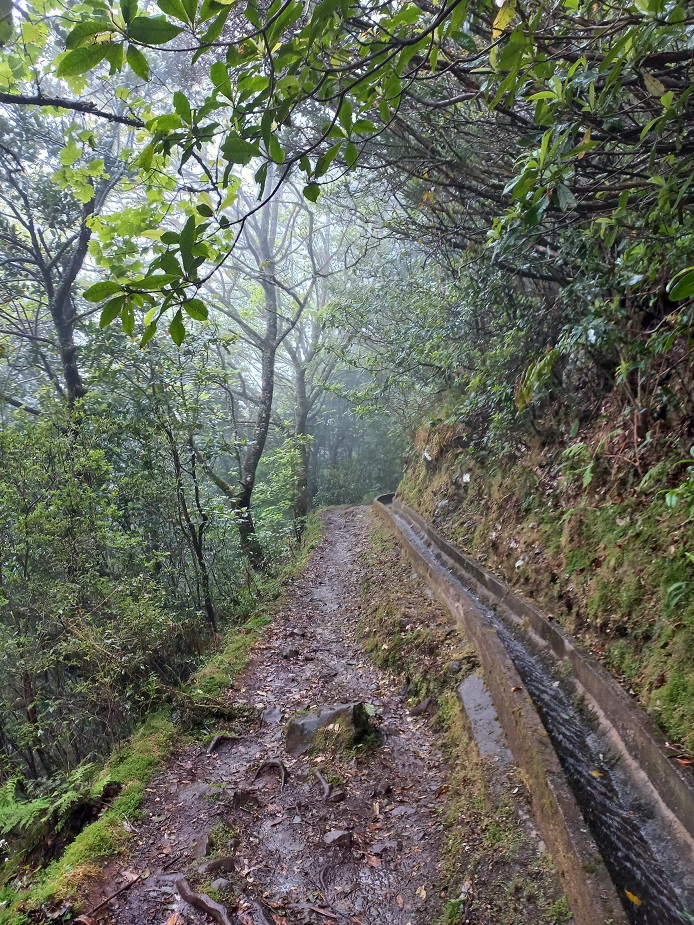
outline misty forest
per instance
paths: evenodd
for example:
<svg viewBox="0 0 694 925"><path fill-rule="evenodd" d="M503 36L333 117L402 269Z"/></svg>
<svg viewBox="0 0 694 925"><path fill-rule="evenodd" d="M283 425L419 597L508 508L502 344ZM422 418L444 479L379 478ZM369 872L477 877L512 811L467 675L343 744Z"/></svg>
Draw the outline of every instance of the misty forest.
<svg viewBox="0 0 694 925"><path fill-rule="evenodd" d="M635 707L685 790L694 766L694 98L694 8L681 0L0 0L0 858L0 922L291 924L295 923L553 925L593 921L560 858L538 866L517 803L532 783L495 784L460 723L457 685L487 663L420 583L424 575L368 506L387 495L537 607ZM661 925L694 921L676 872L657 888L621 874L594 831L620 901L614 921ZM356 701L361 709L324 727L337 734L354 723L354 743L315 741L302 759L292 759L284 721L320 705ZM215 792L180 810L169 788L243 759L247 791L219 777ZM273 847L260 820L280 806L304 848ZM441 808L435 824L385 809L424 801L428 776ZM193 858L237 857L222 883L186 854L193 833ZM365 873L355 893L338 884L337 857ZM320 872L318 887L300 887L300 858ZM390 790L359 782L377 769ZM283 863L292 874L282 890L272 878ZM155 898L154 878L180 877ZM592 787L609 773L591 763ZM207 851L186 812L206 831Z"/></svg>

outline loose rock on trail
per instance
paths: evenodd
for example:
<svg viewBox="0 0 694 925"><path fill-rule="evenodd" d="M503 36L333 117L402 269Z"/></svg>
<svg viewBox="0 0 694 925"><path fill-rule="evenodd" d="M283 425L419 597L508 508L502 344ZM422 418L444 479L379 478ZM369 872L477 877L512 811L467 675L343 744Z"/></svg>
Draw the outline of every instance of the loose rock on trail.
<svg viewBox="0 0 694 925"><path fill-rule="evenodd" d="M285 602L230 692L234 702L253 706L259 719L237 738L220 736L209 745L185 746L149 789L130 856L111 863L101 883L91 891L91 912L82 921L126 925L184 925L214 921L227 925L272 925L337 922L364 925L431 925L443 909L440 863L449 770L426 711L408 710L400 683L374 666L360 644L359 631L361 596L360 557L366 541L368 512L364 509L332 510L324 515L325 539L313 553L306 571L289 586ZM306 731L309 741L297 741Z"/></svg>

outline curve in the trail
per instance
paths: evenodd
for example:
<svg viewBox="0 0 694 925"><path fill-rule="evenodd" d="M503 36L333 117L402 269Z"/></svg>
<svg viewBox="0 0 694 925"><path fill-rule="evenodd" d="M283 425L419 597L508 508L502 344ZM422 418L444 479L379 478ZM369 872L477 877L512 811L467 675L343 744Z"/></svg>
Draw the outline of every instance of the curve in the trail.
<svg viewBox="0 0 694 925"><path fill-rule="evenodd" d="M426 561L441 573L472 601L503 642L532 699L557 754L566 777L618 891L629 919L635 925L681 925L694 922L694 886L691 881L694 872L686 870L670 834L646 805L625 771L621 769L594 717L576 703L576 697L557 670L559 661L547 655L538 655L525 635L480 601L457 577L443 553L435 549L426 537L394 511L390 513L398 528Z"/></svg>

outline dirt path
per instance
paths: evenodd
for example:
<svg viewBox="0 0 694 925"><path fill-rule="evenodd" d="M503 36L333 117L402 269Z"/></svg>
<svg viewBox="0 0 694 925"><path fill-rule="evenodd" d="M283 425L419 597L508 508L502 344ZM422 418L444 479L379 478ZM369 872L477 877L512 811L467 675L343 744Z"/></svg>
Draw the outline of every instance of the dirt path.
<svg viewBox="0 0 694 925"><path fill-rule="evenodd" d="M210 757L202 746L188 747L150 787L132 856L119 862L102 896L125 884L129 875L146 875L93 918L119 925L180 925L210 921L179 898L175 885L176 877L187 873L192 884L230 905L232 922L250 925L345 922L366 925L430 925L442 906L436 887L442 828L441 816L446 767L426 719L411 715L391 679L369 662L358 641L359 601L358 570L354 568L366 538L367 514L364 509L330 511L325 517L325 539L312 557L306 572L290 586L286 603L235 685L235 700L250 703L263 712L264 721L237 740L223 742ZM351 751L327 749L322 753L292 758L284 749L284 727L289 716L321 705L360 700L374 708L381 744ZM206 855L234 855L232 872L199 873ZM269 759L281 760L289 773L283 790L275 766L255 779L258 768ZM316 769L345 796L340 803L325 799ZM346 832L335 846L325 845L324 836L337 831Z"/></svg>

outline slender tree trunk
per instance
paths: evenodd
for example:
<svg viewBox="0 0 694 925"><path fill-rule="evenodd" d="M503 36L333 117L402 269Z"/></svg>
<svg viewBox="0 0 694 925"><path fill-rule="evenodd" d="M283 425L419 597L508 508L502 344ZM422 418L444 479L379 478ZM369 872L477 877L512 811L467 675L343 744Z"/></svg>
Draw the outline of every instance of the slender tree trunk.
<svg viewBox="0 0 694 925"><path fill-rule="evenodd" d="M308 481L308 477L310 461L310 444L308 430L308 420L309 406L306 388L306 372L301 364L297 364L294 369L295 375L295 422L294 435L297 440L297 447L299 462L294 482L294 507L295 531L299 540L305 527L305 521L310 509L310 499Z"/></svg>

